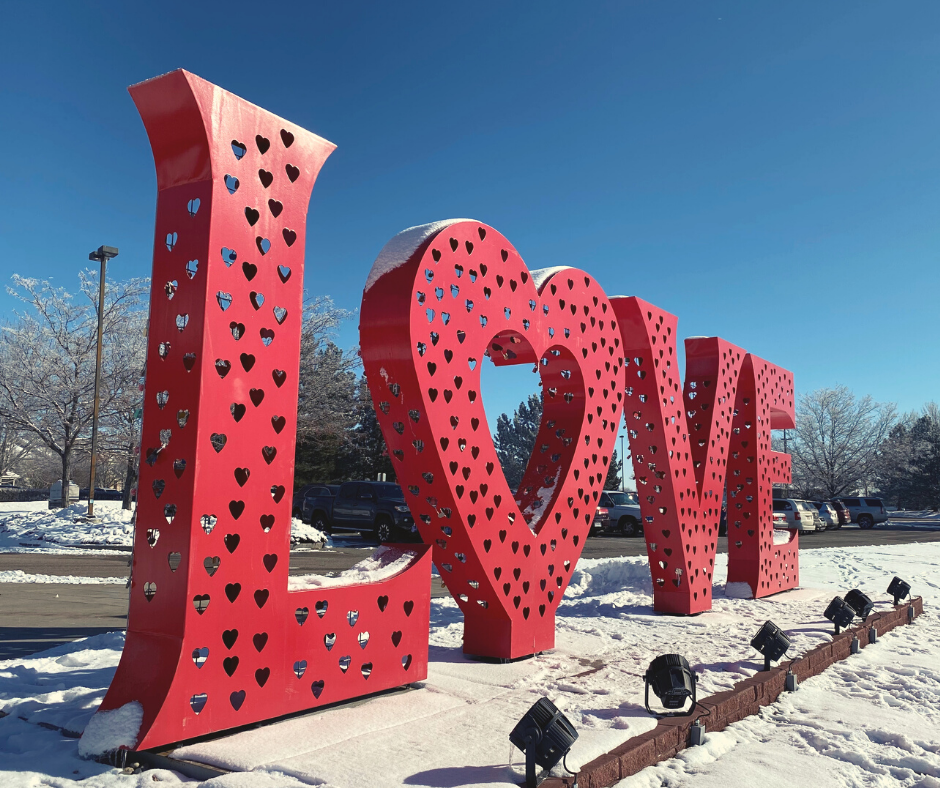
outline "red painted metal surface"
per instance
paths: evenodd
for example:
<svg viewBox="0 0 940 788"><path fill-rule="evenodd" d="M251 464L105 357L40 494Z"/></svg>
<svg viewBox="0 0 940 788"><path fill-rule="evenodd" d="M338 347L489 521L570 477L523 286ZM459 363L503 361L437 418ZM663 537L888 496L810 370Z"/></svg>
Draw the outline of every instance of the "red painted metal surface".
<svg viewBox="0 0 940 788"><path fill-rule="evenodd" d="M735 392L746 352L720 338L697 338L686 340L686 381L682 388L676 353L677 317L636 297L612 299L624 343L626 387L625 415L653 582L655 610L676 614L693 614L711 609L714 562L731 434Z"/></svg>
<svg viewBox="0 0 940 788"><path fill-rule="evenodd" d="M796 587L799 582L799 532L790 530L788 543L775 544L772 517L772 483L788 483L790 479L790 455L773 451L771 445L771 429L794 429L795 423L793 374L747 353L739 378L728 463L728 582L746 582L756 599Z"/></svg>
<svg viewBox="0 0 940 788"><path fill-rule="evenodd" d="M772 483L789 479L789 456L770 451L770 429L793 428L793 376L719 338L686 339L686 381L681 388L676 351L677 317L638 298L612 298L624 345L626 390L625 415L653 581L655 610L668 613L693 614L711 609L714 565L723 494L728 488L729 582L748 582L755 596L764 596L794 587L798 579L798 541L794 533L788 545L774 545L772 518Z"/></svg>
<svg viewBox="0 0 940 788"><path fill-rule="evenodd" d="M588 534L607 472L623 401L621 341L613 310L599 285L585 272L567 268L550 275L529 271L512 245L494 229L475 221L462 220L409 230L389 242L374 266L363 296L360 330L362 356L378 417L399 479L425 542L433 545L434 563L465 616L464 652L487 657L515 658L554 647L554 615ZM487 423L480 390L480 368L488 355L497 364L535 364L540 372L544 409L534 451L515 497L504 478Z"/></svg>
<svg viewBox="0 0 940 788"><path fill-rule="evenodd" d="M101 708L106 711L136 700L145 710L136 748L148 748L323 705L411 682L426 677L431 553L422 546L408 568L379 583L288 592L289 547L306 216L311 189L334 145L182 70L130 88L151 140L158 177L158 197L142 444L143 448L127 638L121 662Z"/></svg>

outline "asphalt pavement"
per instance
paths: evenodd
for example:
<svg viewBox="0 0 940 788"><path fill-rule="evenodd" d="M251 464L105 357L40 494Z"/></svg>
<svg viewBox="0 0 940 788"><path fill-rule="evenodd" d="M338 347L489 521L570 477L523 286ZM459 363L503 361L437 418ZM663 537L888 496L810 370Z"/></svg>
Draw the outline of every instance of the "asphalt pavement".
<svg viewBox="0 0 940 788"><path fill-rule="evenodd" d="M123 628L126 624L127 590L124 584L90 584L0 583L0 659L19 657L82 637ZM128 578L130 552L115 552L107 555L25 553L0 553L0 572L17 569L32 574ZM801 550L834 547L847 547L940 541L940 525L904 522L890 522L870 530L862 530L853 525L815 534L802 534L800 542ZM318 550L301 547L291 552L290 574L335 574L349 568L369 555L377 544L372 538L350 535L335 535L333 549ZM600 536L586 540L582 558L592 558L646 555L645 541L640 537ZM432 597L448 595L438 577L432 581ZM719 539L718 552L727 552L726 539Z"/></svg>

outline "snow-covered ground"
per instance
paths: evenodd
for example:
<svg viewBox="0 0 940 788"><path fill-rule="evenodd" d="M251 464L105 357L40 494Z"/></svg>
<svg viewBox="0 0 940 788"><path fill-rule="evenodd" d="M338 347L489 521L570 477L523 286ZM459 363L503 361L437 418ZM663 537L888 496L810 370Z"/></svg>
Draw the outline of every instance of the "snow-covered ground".
<svg viewBox="0 0 940 788"><path fill-rule="evenodd" d="M0 575L0 583L39 583L62 584L126 584L127 577L106 577L36 574L27 573L20 570L1 570Z"/></svg>
<svg viewBox="0 0 940 788"><path fill-rule="evenodd" d="M10 548L39 547L50 549L91 545L102 545L131 548L133 541L133 511L123 510L120 501L96 501L95 510L97 521L93 523L75 521L87 514L87 501L78 502L66 508L49 510L47 502L0 503L0 551L9 552Z"/></svg>
<svg viewBox="0 0 940 788"><path fill-rule="evenodd" d="M62 509L49 510L46 501L21 503L0 503L0 552L67 552L75 555L77 547L88 553L88 547L103 546L131 549L134 535L133 511L123 510L120 501L95 501L96 522L82 522L87 512L87 501L82 501ZM292 542L306 543L322 547L332 547L330 537L317 529L294 518L291 524ZM0 582L9 582L0 578Z"/></svg>
<svg viewBox="0 0 940 788"><path fill-rule="evenodd" d="M940 525L940 512L929 510L903 510L899 511L893 511L889 512L889 519L893 520L902 521L912 520L922 522L926 522Z"/></svg>
<svg viewBox="0 0 940 788"><path fill-rule="evenodd" d="M652 657L675 650L686 655L699 675L702 696L727 688L762 667L748 642L764 619L772 619L791 635L790 658L829 638L830 627L821 614L831 596L857 586L886 606L884 589L893 574L903 575L926 600L925 616L803 685L800 691L721 733L708 735L707 743L624 781L627 786L720 785L725 788L772 784L940 786L940 592L940 543L812 550L801 553L802 588L760 601L731 598L717 586L713 611L693 618L663 617L650 612L650 580L645 557L580 561L558 616L556 650L529 660L501 666L466 660L460 652L461 616L451 599L433 599L429 676L419 689L382 696L360 705L333 709L178 749L178 757L247 772L210 780L212 786L368 785L493 786L518 784L522 774L521 753L511 751L507 733L538 696L548 695L578 727L580 737L567 761L572 769L656 724L642 708L642 675ZM71 786L79 778L84 786L140 785L181 780L171 773L156 771L129 778L78 757L77 741L37 725L42 722L76 734L82 730L100 701L120 656L123 636L112 632L22 659L0 663L0 709L10 715L0 720L0 786L15 788L38 785ZM716 578L727 572L723 556L717 557Z"/></svg>

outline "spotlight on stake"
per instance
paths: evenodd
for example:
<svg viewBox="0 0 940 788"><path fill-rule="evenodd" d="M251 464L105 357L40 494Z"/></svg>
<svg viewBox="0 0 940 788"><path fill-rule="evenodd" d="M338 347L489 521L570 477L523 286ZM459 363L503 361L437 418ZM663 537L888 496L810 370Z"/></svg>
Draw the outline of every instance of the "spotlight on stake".
<svg viewBox="0 0 940 788"><path fill-rule="evenodd" d="M645 706L650 715L663 716L681 716L692 712L696 704L696 692L697 678L686 659L679 654L669 654L657 657L650 664L645 675ZM651 686L667 712L658 714L651 709L649 703L649 691ZM691 698L691 705L687 711L682 709L687 698Z"/></svg>
<svg viewBox="0 0 940 788"><path fill-rule="evenodd" d="M864 621L869 616L872 611L874 604L869 597L857 589L853 589L845 595L844 602L852 608L858 617Z"/></svg>
<svg viewBox="0 0 940 788"><path fill-rule="evenodd" d="M835 627L834 634L838 635L842 628L846 627L851 623L855 616L855 611L841 597L835 596L824 612L824 616L831 621L832 621Z"/></svg>
<svg viewBox="0 0 940 788"><path fill-rule="evenodd" d="M887 590L888 594L892 595L894 601L894 605L897 606L905 598L909 595L911 587L909 583L896 576L892 580Z"/></svg>
<svg viewBox="0 0 940 788"><path fill-rule="evenodd" d="M779 660L788 650L790 646L790 638L776 625L768 619L751 641L751 646L764 656L764 671L770 671L771 662Z"/></svg>
<svg viewBox="0 0 940 788"><path fill-rule="evenodd" d="M570 750L573 744L578 738L578 734L574 727L561 711L547 698L540 698L529 710L514 728L509 737L512 744L525 753L526 759L526 788L535 788L538 784L535 771L536 764L547 771L553 768Z"/></svg>

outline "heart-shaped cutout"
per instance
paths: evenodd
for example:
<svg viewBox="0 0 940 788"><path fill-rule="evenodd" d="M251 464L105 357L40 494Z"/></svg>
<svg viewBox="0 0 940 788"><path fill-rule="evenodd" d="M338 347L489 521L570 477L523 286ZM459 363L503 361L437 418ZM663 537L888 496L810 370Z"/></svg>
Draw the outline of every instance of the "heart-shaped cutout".
<svg viewBox="0 0 940 788"><path fill-rule="evenodd" d="M235 711L238 711L244 703L246 696L246 690L231 692L230 701L232 706Z"/></svg>

